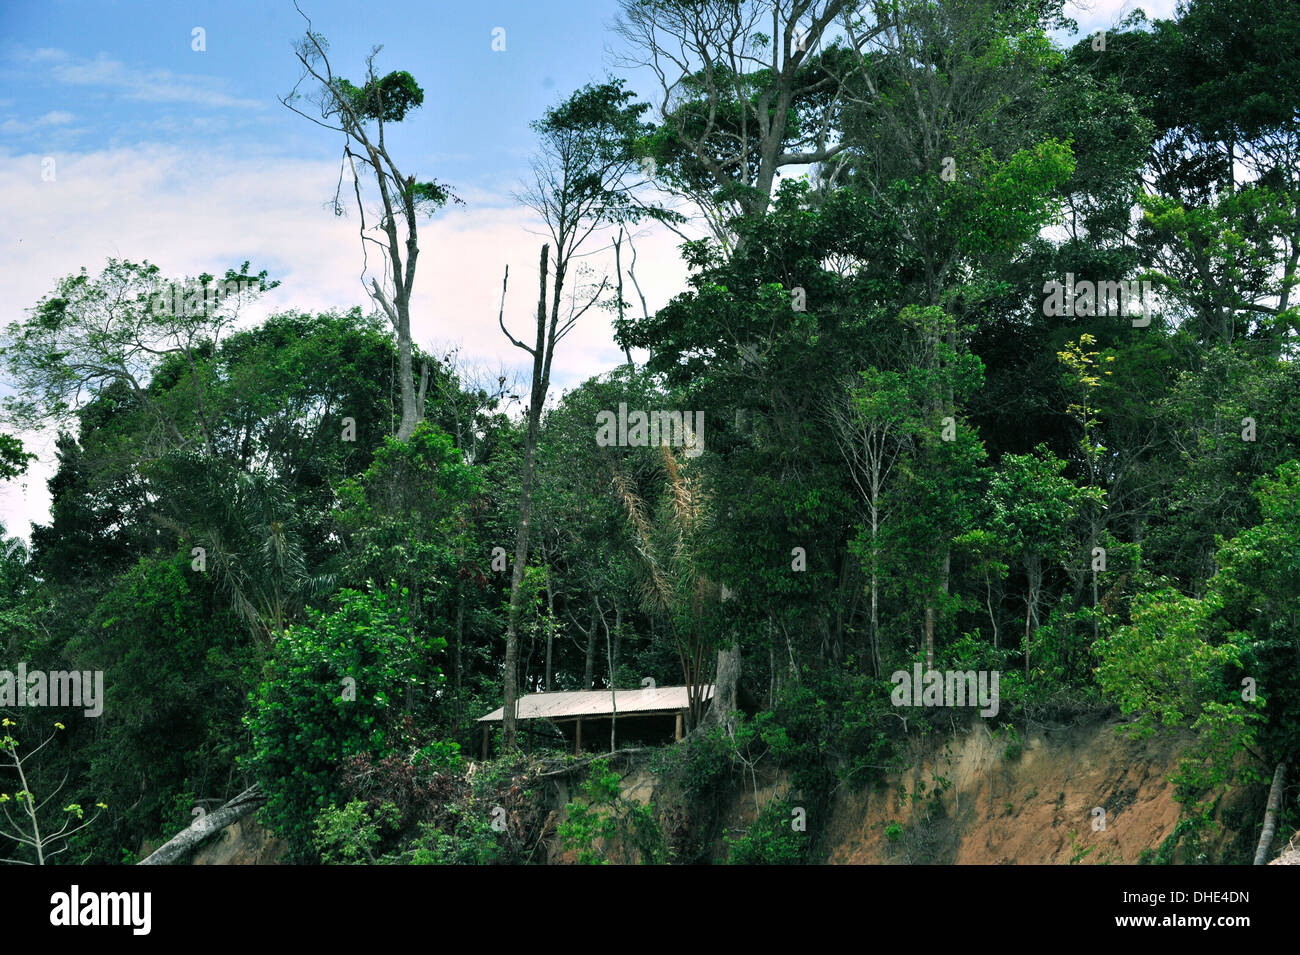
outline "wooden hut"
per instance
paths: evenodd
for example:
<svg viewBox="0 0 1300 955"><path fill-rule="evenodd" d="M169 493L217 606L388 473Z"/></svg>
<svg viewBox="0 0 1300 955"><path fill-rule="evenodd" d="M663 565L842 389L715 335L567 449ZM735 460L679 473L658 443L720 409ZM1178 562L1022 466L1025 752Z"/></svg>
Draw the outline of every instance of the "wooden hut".
<svg viewBox="0 0 1300 955"><path fill-rule="evenodd" d="M523 695L517 701L517 718L521 729L534 738L546 726L572 744L574 753L582 751L584 738L598 746L603 746L610 735L612 722L617 741L659 744L682 738L689 714L689 688L684 686L633 689L554 692ZM503 721L504 708L499 708L477 720L482 728L482 758L487 759L492 728ZM713 686L700 687L702 699L707 703L712 697Z"/></svg>

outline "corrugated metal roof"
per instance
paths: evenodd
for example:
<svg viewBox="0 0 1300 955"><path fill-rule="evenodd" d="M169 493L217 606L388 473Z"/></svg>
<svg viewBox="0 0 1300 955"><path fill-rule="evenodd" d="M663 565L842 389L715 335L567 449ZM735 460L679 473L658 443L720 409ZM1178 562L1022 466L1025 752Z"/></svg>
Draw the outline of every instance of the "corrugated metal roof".
<svg viewBox="0 0 1300 955"><path fill-rule="evenodd" d="M518 699L518 719L567 718L583 716L608 716L612 713L611 690L596 690L529 694ZM649 712L683 710L689 707L688 687L683 686L617 690L613 692L618 715ZM477 721L494 722L502 720L504 707L500 707ZM713 690L711 684L701 687L703 699L710 700Z"/></svg>

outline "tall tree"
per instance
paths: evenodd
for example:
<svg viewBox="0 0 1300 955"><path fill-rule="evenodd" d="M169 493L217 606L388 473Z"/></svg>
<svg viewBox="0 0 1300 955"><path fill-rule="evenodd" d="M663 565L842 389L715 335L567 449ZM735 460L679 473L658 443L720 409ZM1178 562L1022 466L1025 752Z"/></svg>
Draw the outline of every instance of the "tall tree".
<svg viewBox="0 0 1300 955"><path fill-rule="evenodd" d="M364 84L359 88L344 77L335 76L327 57L328 43L323 35L312 30L309 18L307 31L294 49L303 71L292 91L280 99L282 104L314 122L344 135L343 162L333 204L335 215L344 215L344 172L350 173L359 219L358 231L363 251L362 282L366 283L370 247L380 251L382 279L370 275L367 289L392 325L397 337L402 408L397 437L406 441L423 415L430 368L422 367L418 390L413 377L410 307L419 253L418 220L452 202L461 202L443 185L433 180L417 182L413 175L402 175L385 142L386 125L398 123L423 103L424 93L407 71L394 71L378 78L373 64L382 47L375 47L367 57ZM382 240L370 234L359 169L373 177L381 208L374 225L382 235ZM308 115L293 104L306 96L298 91L300 85L313 80L317 88L310 98L320 113L320 120Z"/></svg>
<svg viewBox="0 0 1300 955"><path fill-rule="evenodd" d="M540 138L540 153L533 165L533 183L518 197L541 218L555 246L554 279L548 292L550 244L541 246L535 343L530 347L511 335L504 322L504 305L508 268L503 283L500 328L509 341L532 358L532 369L509 606L505 653L503 743L507 750L515 746L518 651L524 576L527 561L539 425L549 390L552 363L556 346L603 293L608 282L604 278L594 290L577 288L567 294L568 310L564 312L568 278L574 255L601 226L632 221L647 213L663 219L663 211L647 212L632 200L625 183L638 162L634 144L645 129L640 117L646 106L634 103L620 80L583 87L531 125Z"/></svg>
<svg viewBox="0 0 1300 955"><path fill-rule="evenodd" d="M208 359L223 333L237 321L241 307L279 282L267 282L266 271L250 276L246 261L239 272L230 269L219 284L208 273L184 282L167 281L155 265L110 259L98 277L92 279L84 269L59 281L56 291L42 298L25 321L10 323L0 343L0 355L16 388L4 403L19 424L31 427L70 421L85 401L112 387L122 388L152 419L157 436L151 436L151 446L174 448L199 447L205 455L215 454L213 426L206 402L214 380ZM191 401L187 417L170 416L148 388L152 377L170 360L175 375L184 374Z"/></svg>
<svg viewBox="0 0 1300 955"><path fill-rule="evenodd" d="M716 241L730 249L737 238L728 221L736 215L759 216L765 214L781 168L826 162L846 147L835 134L841 79L823 64L819 48L841 14L851 6L848 0L621 0L616 29L631 47L630 64L648 68L655 77L660 125L646 143L649 154L664 171L657 184L683 196L701 210Z"/></svg>

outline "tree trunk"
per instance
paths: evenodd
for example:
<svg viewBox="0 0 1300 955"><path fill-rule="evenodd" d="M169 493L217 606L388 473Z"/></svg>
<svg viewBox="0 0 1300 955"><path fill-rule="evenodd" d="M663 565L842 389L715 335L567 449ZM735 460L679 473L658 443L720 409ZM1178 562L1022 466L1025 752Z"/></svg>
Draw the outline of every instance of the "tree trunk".
<svg viewBox="0 0 1300 955"><path fill-rule="evenodd" d="M399 373L401 390L402 414L397 436L402 441L409 440L416 426L421 419L420 410L417 405L415 388L413 380L412 348L409 312L409 302L404 295L399 293L396 305L399 317L398 342Z"/></svg>
<svg viewBox="0 0 1300 955"><path fill-rule="evenodd" d="M874 499L870 505L871 527L870 613L870 635L873 670L873 675L878 676L880 671L879 644L879 616L878 612L879 594L877 538L879 530L879 511ZM878 487L878 480L873 479L873 493Z"/></svg>
<svg viewBox="0 0 1300 955"><path fill-rule="evenodd" d="M1286 770L1286 762L1279 762L1275 771L1267 803L1262 831L1254 859L1254 865L1263 865L1267 863L1267 857L1276 833L1277 825L1277 817L1285 784Z"/></svg>
<svg viewBox="0 0 1300 955"><path fill-rule="evenodd" d="M623 637L622 616L622 609L616 597L615 599L615 626L613 636L613 652L611 678L613 681L613 674L617 673L621 663L621 646Z"/></svg>
<svg viewBox="0 0 1300 955"><path fill-rule="evenodd" d="M553 591L549 567L546 581L547 591L549 623L547 632L544 686L544 692L550 692L551 686L553 659L553 648L555 623Z"/></svg>
<svg viewBox="0 0 1300 955"><path fill-rule="evenodd" d="M1031 623L1037 624L1037 604L1042 575L1040 558L1035 557L1026 561L1027 581L1026 615L1024 641L1026 681L1030 679L1030 641L1032 632Z"/></svg>
<svg viewBox="0 0 1300 955"><path fill-rule="evenodd" d="M727 649L718 651L716 674L711 705L700 724L702 726L722 726L729 732L734 730L735 723L732 715L737 709L737 690L741 667L740 647L738 642Z"/></svg>
<svg viewBox="0 0 1300 955"><path fill-rule="evenodd" d="M528 418L513 571L508 616L504 679L503 752L514 750L517 724L517 676L519 623L522 610L522 586L527 558L536 452L540 418L546 390L546 309L547 267L549 246L544 244L540 253L537 345L533 355L533 384Z"/></svg>
<svg viewBox="0 0 1300 955"><path fill-rule="evenodd" d="M454 680L456 725L460 728L463 714L462 675L465 597L462 583L457 583L457 606L456 643L454 661L455 675Z"/></svg>
<svg viewBox="0 0 1300 955"><path fill-rule="evenodd" d="M769 692L766 704L767 709L772 709L776 697L777 687L774 636L770 631L769 626Z"/></svg>
<svg viewBox="0 0 1300 955"><path fill-rule="evenodd" d="M1033 596L1031 586L1031 592L1027 596L1026 615L1024 637L1025 671L1026 680L1028 680L1030 675L1030 636L1031 632L1030 625Z"/></svg>
<svg viewBox="0 0 1300 955"><path fill-rule="evenodd" d="M997 616L994 611L992 603L992 598L991 577L986 569L986 606L989 613L993 634L993 644L995 648L999 648L999 630Z"/></svg>
<svg viewBox="0 0 1300 955"><path fill-rule="evenodd" d="M926 604L924 611L924 633L926 666L927 670L932 669L934 661L934 637L935 615L932 597Z"/></svg>
<svg viewBox="0 0 1300 955"><path fill-rule="evenodd" d="M602 613L602 621L606 633L608 677L611 702L610 753L614 752L616 748L616 721L617 715L616 692L614 674L614 661L613 640L610 628Z"/></svg>
<svg viewBox="0 0 1300 955"><path fill-rule="evenodd" d="M592 619L590 628L587 634L588 639L585 664L583 690L594 688L594 668L596 645L598 614L598 607L593 599Z"/></svg>

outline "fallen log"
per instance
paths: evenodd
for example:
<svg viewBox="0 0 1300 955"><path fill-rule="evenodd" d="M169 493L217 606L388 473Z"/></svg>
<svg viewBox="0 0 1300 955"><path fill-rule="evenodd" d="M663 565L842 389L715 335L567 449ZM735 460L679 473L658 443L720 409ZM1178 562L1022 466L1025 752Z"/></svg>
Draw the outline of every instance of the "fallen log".
<svg viewBox="0 0 1300 955"><path fill-rule="evenodd" d="M198 818L188 827L169 840L144 859L136 864L140 865L163 865L174 864L187 858L206 839L264 805L267 799L258 786L254 785L219 808Z"/></svg>
<svg viewBox="0 0 1300 955"><path fill-rule="evenodd" d="M1287 768L1285 762L1280 762L1276 768L1266 807L1263 827L1254 860L1255 865L1267 864L1269 851L1276 833L1278 812L1284 787Z"/></svg>

